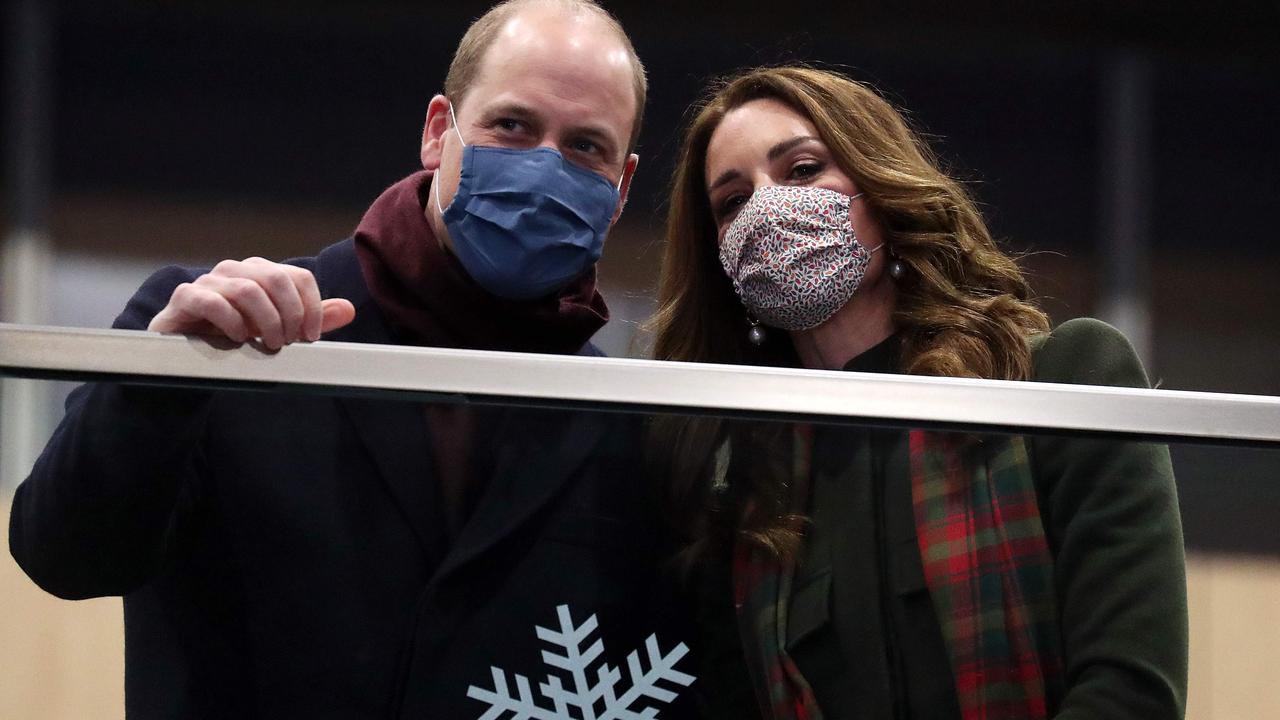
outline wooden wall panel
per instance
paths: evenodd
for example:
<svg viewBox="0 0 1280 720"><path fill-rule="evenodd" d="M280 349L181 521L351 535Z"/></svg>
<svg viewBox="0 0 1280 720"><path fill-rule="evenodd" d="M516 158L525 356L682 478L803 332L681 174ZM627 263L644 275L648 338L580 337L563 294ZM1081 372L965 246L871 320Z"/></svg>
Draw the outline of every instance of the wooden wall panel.
<svg viewBox="0 0 1280 720"><path fill-rule="evenodd" d="M8 545L9 497L0 500L0 639L0 718L31 720L86 718L123 718L123 618L120 598L107 598L73 602L61 600L42 591L26 577L10 555Z"/></svg>
<svg viewBox="0 0 1280 720"><path fill-rule="evenodd" d="M1191 685L1188 719L1226 720L1280 717L1280 561L1274 558L1247 558L1224 556L1193 556L1188 566L1192 619Z"/></svg>

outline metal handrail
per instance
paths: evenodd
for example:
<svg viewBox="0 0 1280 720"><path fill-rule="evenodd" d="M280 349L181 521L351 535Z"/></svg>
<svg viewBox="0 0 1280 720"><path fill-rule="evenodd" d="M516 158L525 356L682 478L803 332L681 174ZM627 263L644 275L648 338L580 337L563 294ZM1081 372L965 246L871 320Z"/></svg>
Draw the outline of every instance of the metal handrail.
<svg viewBox="0 0 1280 720"><path fill-rule="evenodd" d="M327 342L293 345L273 354L251 344L219 349L205 339L123 330L96 330L0 324L0 375L267 389L285 388L334 393L426 393L474 401L814 419L984 430L1105 433L1146 438L1265 444L1280 443L1280 398L1269 396L840 372Z"/></svg>

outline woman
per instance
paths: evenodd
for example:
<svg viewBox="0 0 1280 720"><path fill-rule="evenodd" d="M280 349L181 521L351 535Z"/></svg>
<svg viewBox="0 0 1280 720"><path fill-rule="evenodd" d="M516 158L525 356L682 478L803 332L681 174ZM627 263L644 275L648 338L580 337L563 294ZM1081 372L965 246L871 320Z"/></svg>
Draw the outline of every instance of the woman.
<svg viewBox="0 0 1280 720"><path fill-rule="evenodd" d="M1187 660L1185 573L1177 500L1166 447L1088 439L964 435L877 429L796 427L682 418L654 427L671 484L670 498L699 587L703 658L700 683L712 714L721 717L824 718L1180 718L1184 712ZM687 131L671 197L654 352L661 359L998 379L1145 386L1147 378L1126 339L1097 320L1073 320L1051 332L1016 263L997 248L968 193L939 170L934 156L894 109L867 87L834 73L800 66L753 70L713 88Z"/></svg>

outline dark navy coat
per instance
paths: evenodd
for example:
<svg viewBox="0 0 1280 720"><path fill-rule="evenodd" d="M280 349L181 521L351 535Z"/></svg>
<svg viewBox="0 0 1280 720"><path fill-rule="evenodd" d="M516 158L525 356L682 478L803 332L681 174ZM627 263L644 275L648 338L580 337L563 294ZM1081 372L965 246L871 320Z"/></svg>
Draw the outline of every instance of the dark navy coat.
<svg viewBox="0 0 1280 720"><path fill-rule="evenodd" d="M549 674L540 651L558 649L537 637L535 627L559 630L557 607L566 605L575 626L595 614L599 627L580 644L604 640L604 660L622 669L619 694L631 684L625 656L654 633L664 654L686 638L670 621L659 576L660 540L649 487L638 469L639 424L623 415L524 409L498 411L487 488L457 538L446 537L422 408L416 402L318 395L163 388L97 383L78 388L67 401L67 414L14 500L10 531L11 552L30 577L47 591L68 599L124 595L126 643L126 705L129 718L474 718L490 706L467 696L470 687L492 690L497 667L518 695L515 673L528 678L537 706L551 708L538 690ZM294 263L315 272L324 297L346 297L357 306L356 320L325 339L373 343L391 342L387 326L369 295L349 240ZM174 288L202 271L173 267L153 275L131 300L114 327L140 329L166 304ZM681 713L660 703L650 702L665 719ZM688 657L675 667L691 670Z"/></svg>

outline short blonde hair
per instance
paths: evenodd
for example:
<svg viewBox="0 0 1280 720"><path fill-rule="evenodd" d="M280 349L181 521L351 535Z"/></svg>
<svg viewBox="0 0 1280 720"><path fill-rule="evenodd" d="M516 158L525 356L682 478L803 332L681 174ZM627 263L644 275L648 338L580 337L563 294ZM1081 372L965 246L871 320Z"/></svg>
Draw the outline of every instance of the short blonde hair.
<svg viewBox="0 0 1280 720"><path fill-rule="evenodd" d="M592 0L505 0L492 8L472 23L458 45L449 68L444 87L445 93L458 107L462 104L479 71L481 61L500 29L514 13L526 7L536 5L552 5L575 15L590 13L602 20L624 45L633 71L633 84L636 106L628 147L629 152L634 150L638 141L647 95L646 71L629 38L619 22L605 9Z"/></svg>

